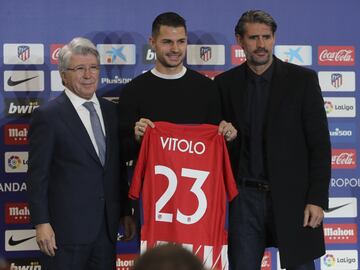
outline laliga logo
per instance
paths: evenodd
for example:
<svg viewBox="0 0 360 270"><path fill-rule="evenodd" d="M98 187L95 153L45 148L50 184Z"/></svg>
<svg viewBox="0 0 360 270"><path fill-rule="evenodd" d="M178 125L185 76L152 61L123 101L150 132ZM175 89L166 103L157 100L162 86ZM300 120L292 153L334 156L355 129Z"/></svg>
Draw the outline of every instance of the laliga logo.
<svg viewBox="0 0 360 270"><path fill-rule="evenodd" d="M328 267L334 266L336 262L334 255L330 254L326 254L323 259L325 265Z"/></svg>
<svg viewBox="0 0 360 270"><path fill-rule="evenodd" d="M327 114L333 111L333 107L334 108L332 103L329 101L325 101L324 104L325 110Z"/></svg>
<svg viewBox="0 0 360 270"><path fill-rule="evenodd" d="M17 156L12 156L8 158L8 166L13 169L16 169L20 167L22 162L20 158Z"/></svg>

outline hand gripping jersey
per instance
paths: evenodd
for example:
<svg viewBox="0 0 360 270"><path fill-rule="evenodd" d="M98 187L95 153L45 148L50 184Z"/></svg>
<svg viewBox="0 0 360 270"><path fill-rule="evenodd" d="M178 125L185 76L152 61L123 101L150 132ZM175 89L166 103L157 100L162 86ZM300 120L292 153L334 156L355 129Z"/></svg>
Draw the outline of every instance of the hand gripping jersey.
<svg viewBox="0 0 360 270"><path fill-rule="evenodd" d="M166 242L173 242L180 243L202 259L206 268L216 269L228 269L227 256L227 233L225 229L226 207L226 198L232 200L238 193L232 172L225 142L223 136L218 134L218 126L205 124L199 125L180 125L163 122L155 122L155 128L148 127L144 135L138 160L135 169L129 193L129 198L138 199L142 194L143 224L141 230L141 252L156 245Z"/></svg>

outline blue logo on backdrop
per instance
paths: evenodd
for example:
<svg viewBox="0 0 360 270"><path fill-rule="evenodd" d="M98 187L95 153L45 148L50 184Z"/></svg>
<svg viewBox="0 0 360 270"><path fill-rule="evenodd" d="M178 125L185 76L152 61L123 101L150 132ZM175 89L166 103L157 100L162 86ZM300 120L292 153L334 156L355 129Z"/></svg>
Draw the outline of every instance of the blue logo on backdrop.
<svg viewBox="0 0 360 270"><path fill-rule="evenodd" d="M329 123L329 130L331 141L331 142L336 143L355 143L356 133L356 127L355 123Z"/></svg>

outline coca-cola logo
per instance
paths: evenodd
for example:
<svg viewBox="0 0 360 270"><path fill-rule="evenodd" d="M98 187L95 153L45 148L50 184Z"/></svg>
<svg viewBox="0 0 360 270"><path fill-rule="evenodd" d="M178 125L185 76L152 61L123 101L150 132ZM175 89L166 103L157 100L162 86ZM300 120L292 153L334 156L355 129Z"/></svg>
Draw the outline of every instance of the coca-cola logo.
<svg viewBox="0 0 360 270"><path fill-rule="evenodd" d="M318 50L318 61L319 65L341 65L350 66L355 64L355 48L351 46L320 46Z"/></svg>
<svg viewBox="0 0 360 270"><path fill-rule="evenodd" d="M333 149L332 152L332 168L335 169L345 169L356 168L356 153L355 149Z"/></svg>
<svg viewBox="0 0 360 270"><path fill-rule="evenodd" d="M58 64L58 60L60 51L61 49L64 45L62 44L52 44L50 48L51 58L51 63L54 64Z"/></svg>

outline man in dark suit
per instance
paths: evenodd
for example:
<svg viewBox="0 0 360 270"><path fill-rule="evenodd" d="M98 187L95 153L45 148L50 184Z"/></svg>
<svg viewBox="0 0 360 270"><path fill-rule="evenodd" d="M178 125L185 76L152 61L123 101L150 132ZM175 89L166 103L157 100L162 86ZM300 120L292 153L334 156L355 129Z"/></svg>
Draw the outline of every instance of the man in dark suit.
<svg viewBox="0 0 360 270"><path fill-rule="evenodd" d="M281 267L288 269L315 269L313 260L325 253L322 222L324 209L328 208L328 189L331 170L331 149L324 105L316 73L311 70L280 61L272 54L275 41L276 22L269 14L258 10L251 10L243 14L235 28L237 42L244 50L247 59L245 63L220 75L216 79L221 95L224 120L233 123L238 132L238 138L229 145L234 172L239 186L239 196L231 202L229 213L229 256L231 270L248 270L260 269L264 249L268 246L277 246L280 253Z"/></svg>
<svg viewBox="0 0 360 270"><path fill-rule="evenodd" d="M43 269L73 270L104 270L115 269L115 261L117 233L121 218L125 231L125 240L132 238L135 231L127 200L128 185L124 169L119 157L117 110L115 104L96 96L99 73L99 55L93 43L85 38L75 38L61 49L59 57L59 69L65 90L61 95L35 111L32 117L29 134L30 145L28 178L28 189L31 217L36 230L36 239L40 249L44 254L42 258Z"/></svg>

